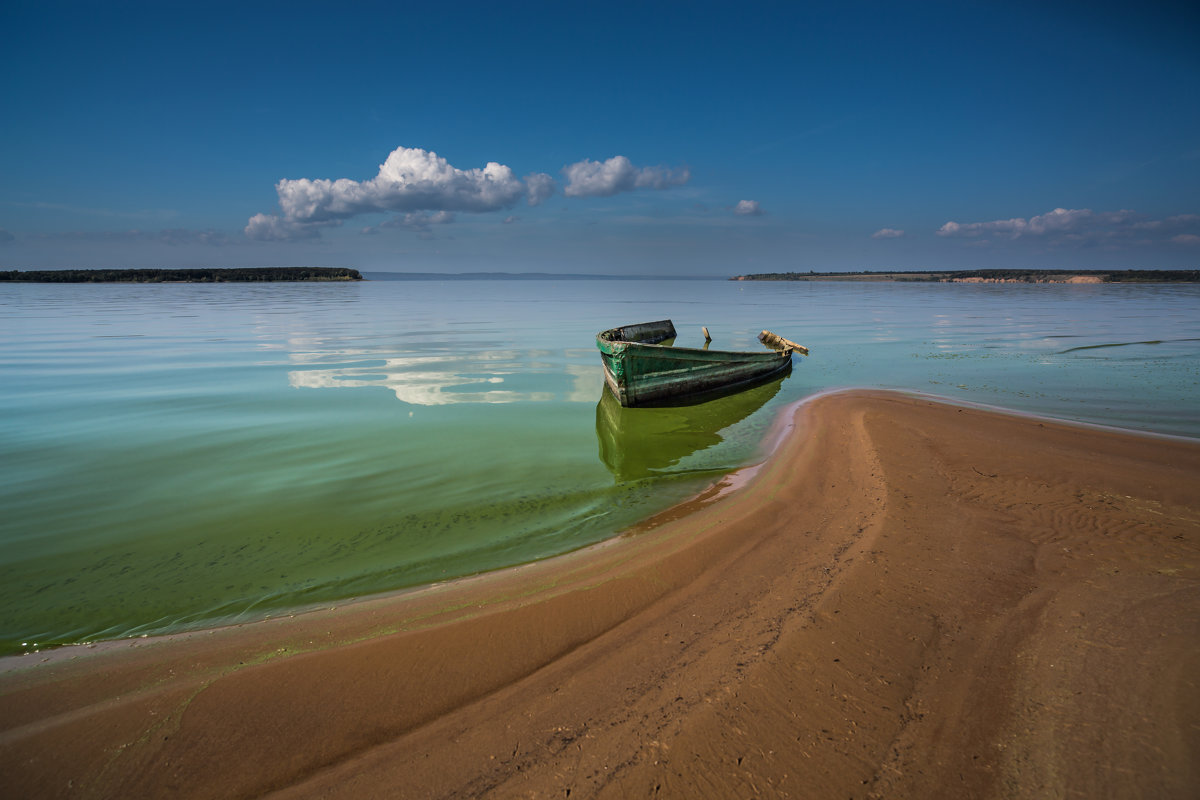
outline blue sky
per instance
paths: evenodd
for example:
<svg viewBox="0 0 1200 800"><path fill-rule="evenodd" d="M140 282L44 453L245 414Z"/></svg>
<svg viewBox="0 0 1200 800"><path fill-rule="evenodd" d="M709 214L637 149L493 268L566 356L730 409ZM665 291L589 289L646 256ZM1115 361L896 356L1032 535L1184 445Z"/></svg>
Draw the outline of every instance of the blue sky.
<svg viewBox="0 0 1200 800"><path fill-rule="evenodd" d="M1200 14L1188 3L586 3L144 3L7 1L0 10L3 122L0 126L0 268L317 265L418 272L524 271L723 275L765 271L1012 267L1197 268L1200 262Z"/></svg>

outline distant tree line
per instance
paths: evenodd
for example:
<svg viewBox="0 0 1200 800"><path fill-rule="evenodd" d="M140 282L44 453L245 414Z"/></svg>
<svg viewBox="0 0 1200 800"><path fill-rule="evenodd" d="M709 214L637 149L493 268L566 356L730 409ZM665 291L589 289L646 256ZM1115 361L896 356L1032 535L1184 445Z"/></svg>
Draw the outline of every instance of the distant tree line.
<svg viewBox="0 0 1200 800"><path fill-rule="evenodd" d="M981 269L983 270L859 272L795 272L750 274L736 277L731 280L782 281L806 281L826 279L853 280L887 280L901 282L942 282L950 280L977 279L993 281L1044 282L1064 281L1074 276L1094 277L1105 283L1143 283L1172 282L1193 283L1200 282L1200 270L1053 270L1031 269Z"/></svg>
<svg viewBox="0 0 1200 800"><path fill-rule="evenodd" d="M1124 270L1122 271L1111 271L1104 274L1103 278L1104 282L1200 282L1200 270Z"/></svg>
<svg viewBox="0 0 1200 800"><path fill-rule="evenodd" d="M30 271L0 271L0 281L59 283L118 283L129 282L146 283L169 282L259 282L282 281L352 281L363 280L358 270L345 268L287 267L283 268L222 268L200 269L73 269Z"/></svg>
<svg viewBox="0 0 1200 800"><path fill-rule="evenodd" d="M1047 270L1025 269L985 269L957 272L939 273L940 278L978 278L988 280L1009 280L1034 282L1062 280L1074 276L1095 277L1106 283L1121 282L1200 282L1200 270Z"/></svg>

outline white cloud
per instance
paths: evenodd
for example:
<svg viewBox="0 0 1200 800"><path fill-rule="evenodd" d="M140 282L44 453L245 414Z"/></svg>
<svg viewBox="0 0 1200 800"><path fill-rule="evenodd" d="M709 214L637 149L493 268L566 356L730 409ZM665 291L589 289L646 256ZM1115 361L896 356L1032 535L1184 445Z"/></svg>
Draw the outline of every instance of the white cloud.
<svg viewBox="0 0 1200 800"><path fill-rule="evenodd" d="M1090 209L1071 209L1057 208L1049 212L1026 219L1020 218L970 223L947 222L937 231L937 235L945 237L974 237L984 235L994 235L1014 239L1024 236L1038 236L1059 235L1078 237L1100 233L1135 229L1139 216L1132 211L1095 212Z"/></svg>
<svg viewBox="0 0 1200 800"><path fill-rule="evenodd" d="M758 201L754 200L740 200L733 209L735 214L746 216L760 216L765 213L762 209Z"/></svg>
<svg viewBox="0 0 1200 800"><path fill-rule="evenodd" d="M347 179L281 179L276 185L280 214L254 214L243 230L250 239L281 241L317 238L322 228L341 225L343 221L364 214L396 212L406 215L434 213L423 217L402 216L393 221L362 229L362 233L376 233L380 227L408 227L428 234L428 225L442 222L435 214L457 212L485 213L509 209L524 197L531 206L538 206L559 190L555 179L546 173L532 173L520 181L510 167L491 161L482 168L457 169L435 153L418 148L398 147L388 155L375 177L365 181ZM635 167L626 157L618 156L601 163L585 160L562 169L568 180L564 193L569 196L605 196L638 188L664 189L686 183L690 176L687 168Z"/></svg>
<svg viewBox="0 0 1200 800"><path fill-rule="evenodd" d="M301 223L274 215L268 215L260 213L250 218L244 230L245 235L249 238L264 241L284 241L317 238L319 235L318 225Z"/></svg>
<svg viewBox="0 0 1200 800"><path fill-rule="evenodd" d="M303 223L342 219L369 212L436 210L481 212L497 210L513 205L524 192L524 187L509 167L493 162L480 169L459 170L434 153L417 148L400 147L393 151L380 167L377 176L369 181L359 182L344 178L336 180L318 179L281 180L276 186L281 208L286 218Z"/></svg>
<svg viewBox="0 0 1200 800"><path fill-rule="evenodd" d="M586 159L564 167L562 171L568 182L563 193L570 197L601 197L641 188L664 189L684 184L690 179L690 171L685 167L670 169L662 166L638 168L626 157L618 155L602 162L597 162Z"/></svg>
<svg viewBox="0 0 1200 800"><path fill-rule="evenodd" d="M362 214L392 211L409 212L432 211L488 212L511 207L526 193L526 187L507 166L491 161L482 168L463 170L454 167L435 153L418 148L399 147L390 153L374 178L361 182L348 179L284 179L275 184L282 216L258 214L249 220L244 232L250 238L271 240L311 238L319 234L318 228L338 224L343 220ZM543 180L536 179L537 197L544 199L546 188Z"/></svg>
<svg viewBox="0 0 1200 800"><path fill-rule="evenodd" d="M539 205L555 193L558 185L550 175L543 173L535 173L527 176L525 180L528 196L528 205L533 206Z"/></svg>
<svg viewBox="0 0 1200 800"><path fill-rule="evenodd" d="M1127 209L1109 212L1096 212L1090 209L1057 209L1034 217L969 223L947 222L936 233L943 237L968 238L986 244L989 237L1011 240L1026 239L1044 242L1052 246L1095 246L1116 247L1126 245L1146 246L1166 242L1188 246L1200 240L1200 215L1193 214L1175 215L1158 221Z"/></svg>
<svg viewBox="0 0 1200 800"><path fill-rule="evenodd" d="M1023 219L1010 219L981 223L960 223L952 221L947 222L937 231L937 235L945 237L970 237L994 233L1016 237L1027 225L1027 221Z"/></svg>
<svg viewBox="0 0 1200 800"><path fill-rule="evenodd" d="M1097 214L1088 209L1069 209L1057 208L1050 212L1032 217L1028 220L1027 233L1034 235L1074 232L1098 224L1122 223L1131 216L1133 212L1122 211Z"/></svg>
<svg viewBox="0 0 1200 800"><path fill-rule="evenodd" d="M900 238L906 236L905 231L899 229L883 228L872 234L871 238L876 239Z"/></svg>

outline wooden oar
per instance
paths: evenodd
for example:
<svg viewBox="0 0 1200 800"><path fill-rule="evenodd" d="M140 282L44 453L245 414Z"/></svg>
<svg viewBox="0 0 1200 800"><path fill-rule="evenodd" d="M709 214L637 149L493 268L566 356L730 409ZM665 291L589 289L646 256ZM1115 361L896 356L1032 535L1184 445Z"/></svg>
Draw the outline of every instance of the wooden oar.
<svg viewBox="0 0 1200 800"><path fill-rule="evenodd" d="M758 338L762 343L772 348L780 350L791 349L805 356L809 355L808 348L799 344L779 336L764 329L759 335Z"/></svg>

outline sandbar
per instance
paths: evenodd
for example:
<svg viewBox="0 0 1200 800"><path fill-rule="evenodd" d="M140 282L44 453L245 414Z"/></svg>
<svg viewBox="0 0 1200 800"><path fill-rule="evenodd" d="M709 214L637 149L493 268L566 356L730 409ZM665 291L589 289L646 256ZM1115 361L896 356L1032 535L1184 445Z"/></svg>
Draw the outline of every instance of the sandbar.
<svg viewBox="0 0 1200 800"><path fill-rule="evenodd" d="M0 673L0 769L7 797L181 798L634 797L963 798L1200 797L1200 442L1050 422L896 393L854 390L821 396L796 408L773 456L733 488L707 493L608 542L554 559L408 593L220 630L22 657Z"/></svg>

